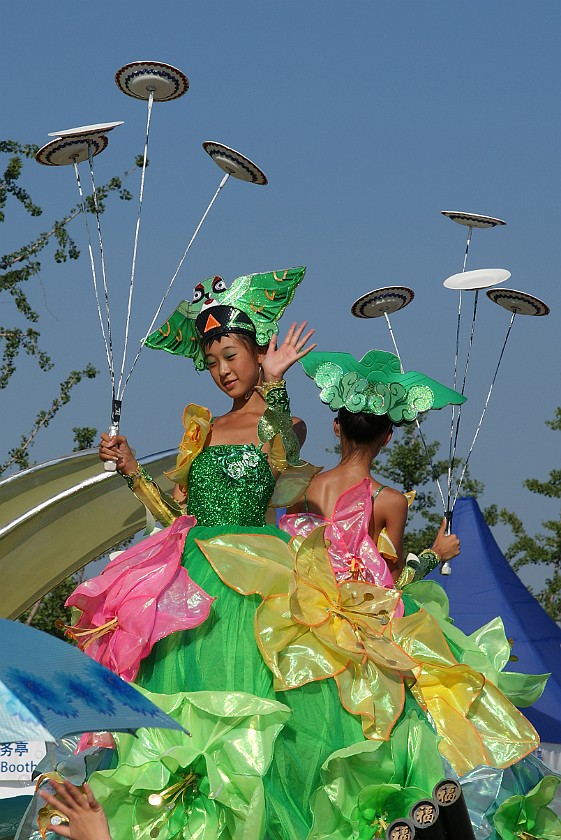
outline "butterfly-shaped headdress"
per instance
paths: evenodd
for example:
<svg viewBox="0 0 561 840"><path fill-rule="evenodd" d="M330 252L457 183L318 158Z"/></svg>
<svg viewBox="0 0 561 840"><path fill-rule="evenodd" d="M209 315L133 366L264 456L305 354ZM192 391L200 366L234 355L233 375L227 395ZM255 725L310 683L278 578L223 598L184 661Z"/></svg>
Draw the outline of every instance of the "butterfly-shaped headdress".
<svg viewBox="0 0 561 840"><path fill-rule="evenodd" d="M305 274L305 266L278 271L252 274L236 278L228 289L223 278L216 275L196 285L192 301L182 301L165 324L146 338L145 345L154 349L163 349L170 353L191 358L198 370L206 369L203 342L228 333L251 335L259 346L266 346L273 335L278 333L278 321L293 298L296 289Z"/></svg>

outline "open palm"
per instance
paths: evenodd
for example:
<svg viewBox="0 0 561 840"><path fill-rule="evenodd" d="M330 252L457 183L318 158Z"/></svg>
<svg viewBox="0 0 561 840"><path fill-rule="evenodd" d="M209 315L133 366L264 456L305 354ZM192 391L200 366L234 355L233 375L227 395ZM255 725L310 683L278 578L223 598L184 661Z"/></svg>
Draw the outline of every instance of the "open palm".
<svg viewBox="0 0 561 840"><path fill-rule="evenodd" d="M262 364L264 382L270 382L281 380L286 372L294 363L302 358L317 346L316 344L307 345L315 330L311 329L303 335L308 323L304 321L298 326L296 322L292 324L283 342L277 348L277 339L275 335L270 340L266 354Z"/></svg>

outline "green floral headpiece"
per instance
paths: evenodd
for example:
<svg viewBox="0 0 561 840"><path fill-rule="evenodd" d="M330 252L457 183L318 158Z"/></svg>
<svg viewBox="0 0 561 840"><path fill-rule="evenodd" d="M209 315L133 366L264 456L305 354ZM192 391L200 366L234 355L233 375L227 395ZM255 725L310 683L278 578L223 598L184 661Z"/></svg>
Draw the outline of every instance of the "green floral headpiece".
<svg viewBox="0 0 561 840"><path fill-rule="evenodd" d="M372 349L359 361L347 353L313 351L302 359L301 363L307 375L314 379L320 390L320 399L334 411L344 408L353 413L363 412L387 416L396 424L413 422L419 413L434 409L439 409L449 404L459 405L465 401L466 397L417 371L402 373L399 358L392 353Z"/></svg>
<svg viewBox="0 0 561 840"><path fill-rule="evenodd" d="M228 289L223 279L217 276L209 278L195 287L192 301L182 301L165 324L146 338L145 345L153 349L162 349L175 355L182 355L192 359L198 371L206 368L202 344L203 337L214 337L232 332L252 335L258 345L266 346L273 335L278 333L278 321L293 298L296 288L304 277L305 266L283 270L237 277Z"/></svg>

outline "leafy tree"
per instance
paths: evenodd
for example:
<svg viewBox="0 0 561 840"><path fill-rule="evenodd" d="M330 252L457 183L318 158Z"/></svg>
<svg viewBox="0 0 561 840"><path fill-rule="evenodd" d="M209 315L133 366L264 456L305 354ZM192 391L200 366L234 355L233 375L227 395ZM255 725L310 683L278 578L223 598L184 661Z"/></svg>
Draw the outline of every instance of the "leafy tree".
<svg viewBox="0 0 561 840"><path fill-rule="evenodd" d="M546 532L532 536L528 535L522 522L518 516L502 508L499 515L501 521L510 526L515 539L504 554L516 571L527 565L540 566L548 570L549 574L542 589L533 593L537 599L552 618L557 622L561 621L561 510L557 519L546 520L541 523ZM531 492L553 499L561 499L561 469L554 469L550 471L548 480L543 481L533 478L527 479L522 483ZM556 431L561 431L561 407L557 407L554 420L546 421L546 425Z"/></svg>
<svg viewBox="0 0 561 840"><path fill-rule="evenodd" d="M53 368L52 360L40 343L40 334L36 326L40 318L29 301L25 284L41 270L40 254L51 242L55 243L54 260L59 263L78 258L80 253L69 231L69 224L81 211L81 205L71 209L64 218L53 222L48 229L16 249L0 256L0 294L10 297L15 308L14 318L28 324L24 327L17 325L0 326L0 390L6 389L17 367L17 360L21 353L36 358L39 369L45 373ZM29 451L38 433L47 427L59 410L70 401L72 389L85 379L94 378L98 373L91 364L86 364L81 370L72 370L60 384L58 392L48 407L40 410L29 430L21 435L19 443L11 449L0 467L0 475L13 467L26 468L30 462ZM29 144L22 144L12 140L0 140L0 153L9 157L0 180L0 223L5 221L9 198L19 203L31 217L40 216L43 212L20 182L25 160L35 156L39 147ZM118 194L121 199L128 200L133 196L123 185L123 180L130 172L126 172L122 178L116 176L97 190L98 208L101 213L105 208L105 199L112 193ZM86 199L86 209L91 213L94 209L93 198L89 195Z"/></svg>

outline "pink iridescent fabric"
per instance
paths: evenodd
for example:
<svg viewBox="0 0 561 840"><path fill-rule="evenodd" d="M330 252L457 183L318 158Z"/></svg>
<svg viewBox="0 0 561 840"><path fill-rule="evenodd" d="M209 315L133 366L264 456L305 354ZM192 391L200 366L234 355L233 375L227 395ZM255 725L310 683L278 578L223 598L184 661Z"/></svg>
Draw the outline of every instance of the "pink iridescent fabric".
<svg viewBox="0 0 561 840"><path fill-rule="evenodd" d="M181 516L167 528L132 546L112 560L100 575L80 584L65 604L81 610L80 619L67 631L87 654L128 681L135 680L141 660L148 656L155 643L174 632L193 628L203 623L208 617L213 598L196 585L181 564L182 553L186 534L196 523L195 517Z"/></svg>
<svg viewBox="0 0 561 840"><path fill-rule="evenodd" d="M341 494L336 503L331 517L327 518L315 513L305 512L294 514L286 514L279 520L279 526L291 536L307 537L315 528L326 525L325 536L329 543L328 552L337 581L353 579L361 580L388 588L394 588L394 582L388 567L369 534L369 525L372 514L372 487L369 479L365 479ZM400 602L395 612L396 617L403 615L403 606Z"/></svg>

